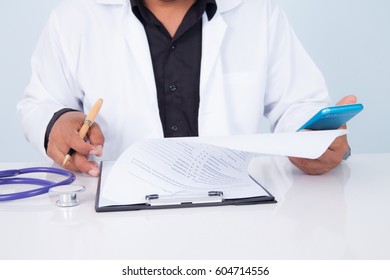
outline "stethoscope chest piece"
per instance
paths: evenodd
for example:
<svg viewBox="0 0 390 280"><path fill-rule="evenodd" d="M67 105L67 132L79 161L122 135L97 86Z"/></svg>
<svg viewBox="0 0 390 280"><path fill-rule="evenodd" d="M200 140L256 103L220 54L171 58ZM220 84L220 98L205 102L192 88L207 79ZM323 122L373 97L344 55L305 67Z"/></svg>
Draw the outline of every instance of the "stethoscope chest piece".
<svg viewBox="0 0 390 280"><path fill-rule="evenodd" d="M80 201L77 196L78 193L85 191L85 187L81 185L73 184L71 185L65 185L54 187L49 190L49 195L52 196L58 196L58 200L56 201L56 205L60 207L71 207L76 206L80 204Z"/></svg>

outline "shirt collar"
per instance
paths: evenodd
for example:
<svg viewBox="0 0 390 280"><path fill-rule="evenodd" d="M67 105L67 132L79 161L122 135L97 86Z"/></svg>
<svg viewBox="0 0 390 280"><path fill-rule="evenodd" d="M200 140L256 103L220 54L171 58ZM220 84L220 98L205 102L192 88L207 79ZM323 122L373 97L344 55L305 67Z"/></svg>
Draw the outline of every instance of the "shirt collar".
<svg viewBox="0 0 390 280"><path fill-rule="evenodd" d="M216 0L196 0L199 1L203 1L205 4L205 10L209 21L212 19L215 14L217 10L217 7ZM130 0L130 5L135 16L142 22L143 22L143 17L140 10L140 5L143 5L142 0Z"/></svg>
<svg viewBox="0 0 390 280"><path fill-rule="evenodd" d="M213 18L217 10L217 5L216 0L206 0L206 8L205 8L208 18L209 21Z"/></svg>

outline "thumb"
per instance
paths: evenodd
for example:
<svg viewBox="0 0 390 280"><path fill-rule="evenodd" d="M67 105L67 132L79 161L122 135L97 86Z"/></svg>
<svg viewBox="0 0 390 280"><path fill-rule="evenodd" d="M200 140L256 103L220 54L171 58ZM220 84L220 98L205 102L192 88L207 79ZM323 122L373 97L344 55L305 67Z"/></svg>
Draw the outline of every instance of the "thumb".
<svg viewBox="0 0 390 280"><path fill-rule="evenodd" d="M357 102L357 97L353 95L350 95L343 97L340 101L336 103L336 105L351 104L353 104Z"/></svg>
<svg viewBox="0 0 390 280"><path fill-rule="evenodd" d="M335 104L337 105L354 104L355 102L356 104L357 100L356 96L352 95L348 95L348 96L343 97L340 101ZM345 124L340 127L342 129L347 129L346 124Z"/></svg>

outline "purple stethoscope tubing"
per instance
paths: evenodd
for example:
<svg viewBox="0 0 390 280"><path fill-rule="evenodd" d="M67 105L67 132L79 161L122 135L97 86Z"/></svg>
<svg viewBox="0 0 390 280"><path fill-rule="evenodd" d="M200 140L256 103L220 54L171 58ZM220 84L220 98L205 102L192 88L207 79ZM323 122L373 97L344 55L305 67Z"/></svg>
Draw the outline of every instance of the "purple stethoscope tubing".
<svg viewBox="0 0 390 280"><path fill-rule="evenodd" d="M29 197L35 196L46 193L52 188L57 186L64 185L72 184L75 180L75 175L70 171L62 169L50 167L31 167L29 168L16 169L4 170L0 171L0 185L13 184L24 184L37 185L41 187L35 189L14 193L4 194L0 194L0 202L21 199ZM34 178L18 177L15 176L26 174L30 173L50 173L65 176L66 178L59 182L55 182L48 180Z"/></svg>

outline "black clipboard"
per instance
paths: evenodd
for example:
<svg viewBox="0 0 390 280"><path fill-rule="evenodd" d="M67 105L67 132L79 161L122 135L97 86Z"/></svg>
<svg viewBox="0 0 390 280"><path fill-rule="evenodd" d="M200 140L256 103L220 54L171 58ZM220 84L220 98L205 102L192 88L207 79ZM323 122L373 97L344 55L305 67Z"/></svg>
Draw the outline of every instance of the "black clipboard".
<svg viewBox="0 0 390 280"><path fill-rule="evenodd" d="M100 173L95 202L95 211L98 212L132 211L139 210L148 210L163 209L178 208L201 207L232 205L246 205L257 204L276 203L275 197L258 182L251 177L258 185L261 188L269 195L266 196L261 196L245 198L224 199L223 192L210 190L206 195L204 194L199 196L183 197L164 197L157 194L145 194L145 203L135 204L107 205L101 206L101 199L102 179L104 170L103 168L104 162L101 162L100 167Z"/></svg>

